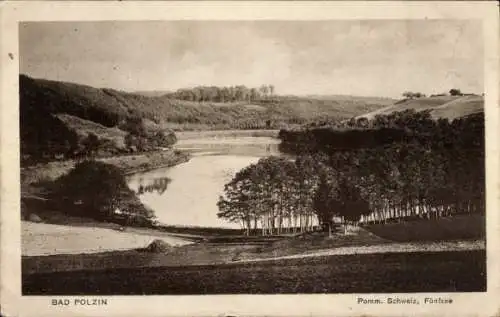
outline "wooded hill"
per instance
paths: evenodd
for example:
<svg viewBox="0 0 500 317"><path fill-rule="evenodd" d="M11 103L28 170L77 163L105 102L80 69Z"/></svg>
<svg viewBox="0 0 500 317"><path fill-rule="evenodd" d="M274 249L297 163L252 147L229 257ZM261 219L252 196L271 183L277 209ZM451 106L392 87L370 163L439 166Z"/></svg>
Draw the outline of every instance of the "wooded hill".
<svg viewBox="0 0 500 317"><path fill-rule="evenodd" d="M254 93L253 98L248 100L245 86L225 87L199 87L194 89L200 96L187 89L164 95L130 93L109 89L103 89L71 83L31 78L25 75L20 75L20 105L21 149L23 160L47 160L93 154L104 155L114 155L119 153L151 150L156 147L169 147L177 140L172 130L201 129L261 129L283 127L317 121L320 117L330 120L341 120L386 106L392 103L391 99L375 98L359 98L351 97L343 100L329 99L324 100L293 97L282 97ZM215 100L214 94L208 96L207 91L228 93L222 102Z"/></svg>
<svg viewBox="0 0 500 317"><path fill-rule="evenodd" d="M138 110L138 106L125 98L118 92L105 89L98 89L86 86L30 78L21 74L20 79L20 123L21 157L23 163L51 160L58 158L75 158L85 156L106 156L124 153L149 151L161 147L170 147L177 141L174 132L159 125L145 116Z"/></svg>
<svg viewBox="0 0 500 317"><path fill-rule="evenodd" d="M393 99L349 96L280 96L267 86L248 88L241 85L229 87L196 87L165 94L155 93L129 93L112 89L98 88L78 84L31 78L20 74L20 103L21 149L23 159L50 159L75 156L98 152L102 155L114 155L118 153L150 150L158 146L165 147L171 146L176 140L173 130L254 129L274 129L289 128L304 125L320 125L325 122L338 124L352 121L364 114L368 117L379 112L384 113L424 105L421 109L434 108L432 115L436 114L451 117L482 111L482 97L476 96L422 98L397 102Z"/></svg>
<svg viewBox="0 0 500 317"><path fill-rule="evenodd" d="M272 124L275 128L279 124L300 124L313 121L323 117L343 119L362 114L392 104L395 100L384 98L359 97L337 98L333 96L326 99L276 96L258 94L251 99L243 98L244 94L238 90L227 97L216 98L208 97L198 97L184 89L179 92L159 96L152 93L130 93L109 89L99 89L88 86L70 83L36 79L21 74L20 79L21 95L25 95L27 103L34 97L45 97L43 101L48 102L52 106L42 105L50 112L62 112L81 117L101 124L105 126L115 126L122 119L133 114L138 114L156 123L189 124L211 125L215 128L245 129L250 128L266 128L266 120L273 120ZM194 87L192 91L203 91L207 89L218 91L232 91L228 88L207 87Z"/></svg>

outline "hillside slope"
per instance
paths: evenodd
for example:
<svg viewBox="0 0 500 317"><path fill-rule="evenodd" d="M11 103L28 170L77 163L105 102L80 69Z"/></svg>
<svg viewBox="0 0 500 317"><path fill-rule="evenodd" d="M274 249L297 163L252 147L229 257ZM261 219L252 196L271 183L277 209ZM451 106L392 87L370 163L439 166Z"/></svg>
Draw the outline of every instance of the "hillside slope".
<svg viewBox="0 0 500 317"><path fill-rule="evenodd" d="M69 159L94 153L100 156L106 156L137 151L149 151L159 147L170 147L176 140L174 133L143 116L135 104L130 102L119 92L107 89L99 89L88 86L37 79L20 75L20 133L22 162L30 164L42 161L64 158Z"/></svg>
<svg viewBox="0 0 500 317"><path fill-rule="evenodd" d="M484 97L476 95L466 95L464 96L445 96L427 97L415 99L408 99L399 101L389 106L377 109L377 110L355 117L358 118L366 118L370 120L374 118L377 115L386 115L395 112L410 110L420 111L429 110L432 117L436 119L443 118L451 120L468 116L474 114L484 112Z"/></svg>
<svg viewBox="0 0 500 317"><path fill-rule="evenodd" d="M130 93L109 89L101 89L78 84L35 79L21 74L20 79L21 108L32 110L37 110L49 113L64 113L99 123L108 127L114 127L131 115L139 115L158 123L174 126L181 124L199 125L205 128L210 125L220 128L268 128L267 120L273 120L272 124L298 124L324 117L343 119L371 111L391 104L395 101L387 98L346 97L312 98L298 97L277 97L273 100L260 100L251 102L230 102L226 103L206 102L196 102L172 99L167 96L147 95L139 93Z"/></svg>
<svg viewBox="0 0 500 317"><path fill-rule="evenodd" d="M108 155L158 146L167 147L175 139L172 130L276 129L326 119L335 121L348 118L384 107L393 103L392 99L382 98L341 96L313 97L274 96L251 101L215 102L197 102L173 99L170 95L149 95L97 88L79 84L31 78L25 75L19 75L20 103L21 147L23 158L53 159L58 156L74 156L83 154L86 148L103 149ZM147 146L142 142L141 137L149 138Z"/></svg>
<svg viewBox="0 0 500 317"><path fill-rule="evenodd" d="M431 115L436 118L447 118L450 120L457 118L469 116L475 114L484 112L484 98L480 96L463 96L452 101L437 107L432 110Z"/></svg>

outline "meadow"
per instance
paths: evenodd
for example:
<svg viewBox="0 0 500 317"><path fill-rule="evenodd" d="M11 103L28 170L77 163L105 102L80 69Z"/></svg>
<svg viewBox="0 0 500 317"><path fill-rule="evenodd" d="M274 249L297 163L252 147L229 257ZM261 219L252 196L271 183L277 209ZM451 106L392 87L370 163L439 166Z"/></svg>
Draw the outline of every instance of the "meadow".
<svg viewBox="0 0 500 317"><path fill-rule="evenodd" d="M102 270L85 270L70 272L44 273L23 275L22 295L168 295L235 294L280 294L321 293L395 293L418 292L486 292L486 271L485 250L482 251L395 253L331 256L300 259L291 259L263 262L234 264L168 267L127 268Z"/></svg>

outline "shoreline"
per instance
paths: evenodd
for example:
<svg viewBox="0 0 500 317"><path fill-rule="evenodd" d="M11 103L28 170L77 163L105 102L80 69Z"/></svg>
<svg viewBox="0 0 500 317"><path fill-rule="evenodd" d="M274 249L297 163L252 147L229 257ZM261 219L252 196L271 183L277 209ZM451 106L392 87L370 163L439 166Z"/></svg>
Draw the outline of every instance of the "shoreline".
<svg viewBox="0 0 500 317"><path fill-rule="evenodd" d="M113 156L96 158L96 160L114 165L122 169L125 176L129 176L136 173L144 173L156 169L172 167L189 161L194 156L189 149L177 148L174 146L170 149L136 153L123 153ZM37 183L41 183L54 180L69 171L77 161L73 159L67 160L56 160L29 165L21 166L21 182L22 188L37 186ZM177 145L185 141L189 142L194 139L202 138L211 140L220 138L249 137L269 137L276 138L280 130L276 129L218 129L216 130L199 130L193 131L189 130L177 131L178 140Z"/></svg>
<svg viewBox="0 0 500 317"><path fill-rule="evenodd" d="M193 139L206 138L210 139L225 138L250 137L265 137L278 138L278 136L280 129L216 129L214 130L181 130L175 132L178 138L178 143L184 141Z"/></svg>
<svg viewBox="0 0 500 317"><path fill-rule="evenodd" d="M125 227L130 230L136 226L124 226L117 223L113 223L105 221L100 221L90 218L76 217L65 213L61 210L53 209L51 200L47 200L50 189L51 183L60 177L68 173L75 165L78 161L71 160L42 163L33 166L21 168L21 200L22 204L21 213L21 220L29 220L32 216L42 224L64 226L68 228L82 227L98 229L111 229L117 230L121 227ZM172 167L189 161L191 156L188 152L172 149L129 155L121 155L103 158L96 158L97 161L109 164L119 168L125 178L136 173L141 173L155 169ZM142 235L152 235L165 233L164 231L149 227L147 232L142 233Z"/></svg>
<svg viewBox="0 0 500 317"><path fill-rule="evenodd" d="M174 150L174 152L177 151L178 158L176 160L164 163L157 164L157 165L140 168L132 168L125 170L124 171L124 176L128 176L139 173L144 173L153 170L157 169L173 167L187 162L192 158L192 156L188 151L182 150ZM158 151L161 152L163 151Z"/></svg>
<svg viewBox="0 0 500 317"><path fill-rule="evenodd" d="M162 232L133 230L133 227L124 231L117 230L117 228L101 226L84 226L76 227L62 224L38 223L23 221L21 225L22 229L22 256L27 257L48 256L62 254L84 254L93 254L105 252L125 252L132 249L138 249L147 247L153 240L161 240L173 247L193 243L187 239L183 239L179 237L172 236Z"/></svg>
<svg viewBox="0 0 500 317"><path fill-rule="evenodd" d="M173 149L156 151L133 154L120 155L108 157L94 158L98 161L110 164L119 167L123 172L124 176L129 176L136 173L141 173L160 168L172 167L189 161L192 156L188 151ZM21 166L21 187L29 192L29 188L38 187L46 181L52 181L67 173L76 164L77 160L63 160L59 161L54 161L39 163L25 167Z"/></svg>

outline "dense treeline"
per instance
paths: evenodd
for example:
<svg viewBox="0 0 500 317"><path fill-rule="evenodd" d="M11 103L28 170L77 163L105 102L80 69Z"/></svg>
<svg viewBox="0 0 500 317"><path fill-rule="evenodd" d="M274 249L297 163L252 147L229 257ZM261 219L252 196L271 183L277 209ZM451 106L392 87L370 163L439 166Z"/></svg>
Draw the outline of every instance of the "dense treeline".
<svg viewBox="0 0 500 317"><path fill-rule="evenodd" d="M225 188L225 195L219 201L220 217L241 222L247 228L262 223L264 233L282 233L281 226L284 219L295 229L295 218L312 216L326 227L337 217L345 222L381 222L440 217L458 213L481 213L485 211L484 126L484 114L476 115L452 121L444 120L433 121L428 112L406 111L385 116L378 116L371 122L361 121L352 131L340 130L336 127L315 129L311 128L300 131L281 131L282 151L297 155L295 162L289 159L277 158L264 159L240 172Z"/></svg>
<svg viewBox="0 0 500 317"><path fill-rule="evenodd" d="M417 137L410 132L403 129L395 128L367 128L363 129L355 128L348 129L342 128L330 128L325 127L303 130L280 130L278 137L281 139L280 148L282 152L294 154L309 154L321 152L330 153L341 150L348 150L360 148L368 148L393 143L402 143Z"/></svg>
<svg viewBox="0 0 500 317"><path fill-rule="evenodd" d="M437 217L458 212L484 212L485 205L484 146L484 114L475 115L450 122L444 119L432 120L428 112L407 111L384 116L377 116L372 122L360 121L358 128L369 126L381 129L394 128L406 131L407 136L400 142L376 142L371 146L357 146L356 138L352 139L354 145L352 149L335 147L335 140L324 136L317 137L318 131L303 131L304 140L298 142L304 146L296 145L288 148L287 132L283 131L280 135L284 143L283 150L300 154L309 152L308 142L316 144L315 150L327 154L327 163L338 177L343 177L360 190L365 200L369 201L373 212L368 218L372 221L385 221L390 218L412 217L416 216ZM351 135L345 134L346 140L351 141ZM335 128L330 131L322 129L323 133L333 132Z"/></svg>
<svg viewBox="0 0 500 317"><path fill-rule="evenodd" d="M189 89L180 89L173 93L165 95L170 98L198 102L220 102L222 103L240 101L257 101L263 99L267 99L274 96L275 90L274 85L263 85L258 88L249 88L243 85L238 85L236 86L225 87L209 86L200 86Z"/></svg>
<svg viewBox="0 0 500 317"><path fill-rule="evenodd" d="M219 197L218 207L220 211L217 216L233 222L239 222L246 231L246 234L257 233L259 228L261 235L268 235L309 231L314 229L319 225L331 227L332 221L335 217L345 222L357 222L362 215L368 215L370 210L368 204L361 196L359 189L353 186L344 178L338 178L332 177L332 168L325 164L326 158L321 155L305 155L293 160L282 157L267 157L239 171L231 181L224 186L224 195Z"/></svg>

